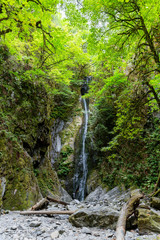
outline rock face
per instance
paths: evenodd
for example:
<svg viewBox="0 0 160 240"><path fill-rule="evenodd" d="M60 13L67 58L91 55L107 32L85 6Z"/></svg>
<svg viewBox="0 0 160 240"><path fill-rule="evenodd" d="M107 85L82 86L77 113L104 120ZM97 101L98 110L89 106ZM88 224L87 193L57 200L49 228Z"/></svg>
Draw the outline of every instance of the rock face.
<svg viewBox="0 0 160 240"><path fill-rule="evenodd" d="M82 109L79 101L76 105L76 110L75 108L76 113L74 116L70 116L70 113L67 114L69 118L65 120L59 119L59 118L54 121L51 128L51 136L50 153L51 163L53 167L56 171L62 185L67 191L71 196L73 192L73 185L74 165L74 161L75 141L76 137L82 124ZM63 191L62 194L63 196Z"/></svg>
<svg viewBox="0 0 160 240"><path fill-rule="evenodd" d="M27 208L34 204L37 200L41 198L40 189L39 191L38 183L34 175L31 157L27 153L19 144L4 133L0 134L0 143L2 156L3 156L1 164L0 176L5 176L6 182L4 184L4 177L2 177L3 181L1 179L1 184L3 201L3 208L8 209L22 209Z"/></svg>
<svg viewBox="0 0 160 240"><path fill-rule="evenodd" d="M140 233L144 234L145 233L153 232L160 233L160 213L156 212L157 211L142 208L138 208L138 226Z"/></svg>
<svg viewBox="0 0 160 240"><path fill-rule="evenodd" d="M79 227L94 227L107 228L114 229L116 228L116 224L119 216L119 213L118 212L113 210L106 207L96 207L92 209L85 209L85 208L74 213L74 214L70 216L69 220L74 226Z"/></svg>

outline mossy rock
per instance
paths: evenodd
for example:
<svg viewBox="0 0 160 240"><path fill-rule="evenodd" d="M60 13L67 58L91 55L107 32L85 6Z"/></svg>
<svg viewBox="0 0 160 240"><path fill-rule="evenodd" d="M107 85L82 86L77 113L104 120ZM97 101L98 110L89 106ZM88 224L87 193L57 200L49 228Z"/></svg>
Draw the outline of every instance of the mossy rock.
<svg viewBox="0 0 160 240"><path fill-rule="evenodd" d="M156 197L152 197L151 202L151 206L156 209L160 210L160 198Z"/></svg>
<svg viewBox="0 0 160 240"><path fill-rule="evenodd" d="M138 227L141 234L143 234L153 232L160 233L160 214L157 212L147 209L142 208L138 208Z"/></svg>
<svg viewBox="0 0 160 240"><path fill-rule="evenodd" d="M3 208L13 210L21 210L26 209L33 205L41 196L37 182L37 181L34 175L31 158L24 150L17 141L13 139L12 135L7 135L5 131L0 133L1 158L0 167L0 177L5 177L6 181L6 186L5 193L3 197Z"/></svg>
<svg viewBox="0 0 160 240"><path fill-rule="evenodd" d="M40 189L43 196L43 197L47 197L45 196L49 195L60 198L59 197L61 196L60 188L60 184L56 171L55 172L51 165L50 159L46 157L44 162L43 163L39 168L34 170L35 174L37 178ZM46 154L47 156L47 153Z"/></svg>

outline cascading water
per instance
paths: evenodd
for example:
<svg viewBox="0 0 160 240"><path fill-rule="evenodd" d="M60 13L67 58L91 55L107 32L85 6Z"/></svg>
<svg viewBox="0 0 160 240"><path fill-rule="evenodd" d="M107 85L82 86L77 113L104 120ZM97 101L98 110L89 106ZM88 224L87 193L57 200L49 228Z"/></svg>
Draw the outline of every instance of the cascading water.
<svg viewBox="0 0 160 240"><path fill-rule="evenodd" d="M88 123L88 113L87 100L84 98L82 98L82 102L84 110L84 117L83 124L82 126L80 136L81 134L80 149L79 153L76 157L75 162L75 173L73 181L73 198L79 199L80 201L84 200L85 195L85 191L87 176L88 171L87 162L86 143L86 139ZM87 92L88 88L87 84L83 84L83 89L81 89L82 96L83 95Z"/></svg>

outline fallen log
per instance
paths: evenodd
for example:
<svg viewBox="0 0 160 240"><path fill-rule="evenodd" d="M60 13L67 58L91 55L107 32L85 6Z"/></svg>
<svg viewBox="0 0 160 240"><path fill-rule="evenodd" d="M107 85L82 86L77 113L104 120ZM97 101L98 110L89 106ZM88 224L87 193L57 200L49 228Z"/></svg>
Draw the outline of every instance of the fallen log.
<svg viewBox="0 0 160 240"><path fill-rule="evenodd" d="M53 198L49 196L45 197L48 198L46 199L52 202L55 202L66 206L66 205L70 204L69 203L59 200Z"/></svg>
<svg viewBox="0 0 160 240"><path fill-rule="evenodd" d="M140 202L140 199L143 198L143 194L139 193L135 194L137 195L132 196L128 202L124 204L121 210L119 218L117 223L116 232L116 240L123 240L125 239L126 227L126 222L128 218L129 217L134 213Z"/></svg>
<svg viewBox="0 0 160 240"><path fill-rule="evenodd" d="M75 212L73 211L24 211L19 213L22 215L35 215L33 214L40 215L52 215L56 214L61 215L71 215Z"/></svg>
<svg viewBox="0 0 160 240"><path fill-rule="evenodd" d="M32 211L42 209L46 207L49 203L48 199L44 198L42 199L29 209L29 211Z"/></svg>

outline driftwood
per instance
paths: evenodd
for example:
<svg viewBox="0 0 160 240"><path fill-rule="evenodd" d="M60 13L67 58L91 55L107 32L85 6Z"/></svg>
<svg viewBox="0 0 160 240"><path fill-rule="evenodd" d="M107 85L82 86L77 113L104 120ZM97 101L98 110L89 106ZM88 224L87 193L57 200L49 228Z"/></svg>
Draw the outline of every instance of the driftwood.
<svg viewBox="0 0 160 240"><path fill-rule="evenodd" d="M126 228L126 224L127 218L131 216L135 211L139 204L141 198L143 198L143 195L139 193L131 197L129 201L126 203L124 205L121 210L119 218L117 223L116 232L116 240L124 240L125 238Z"/></svg>
<svg viewBox="0 0 160 240"><path fill-rule="evenodd" d="M66 205L70 204L69 203L59 200L57 200L49 196L47 196L47 200L52 201L50 202L55 202L66 206Z"/></svg>
<svg viewBox="0 0 160 240"><path fill-rule="evenodd" d="M49 202L47 198L44 198L42 199L29 209L29 211L33 211L45 208L49 203Z"/></svg>
<svg viewBox="0 0 160 240"><path fill-rule="evenodd" d="M49 201L58 203L66 206L66 205L70 204L69 203L59 200L57 200L49 196L47 196L47 197L42 199L29 209L27 210L31 211L40 210L44 208L46 208L46 207L49 203Z"/></svg>
<svg viewBox="0 0 160 240"><path fill-rule="evenodd" d="M71 215L75 212L73 211L24 211L19 213L22 215L35 215L33 214L40 215L52 215L56 214L63 215Z"/></svg>

